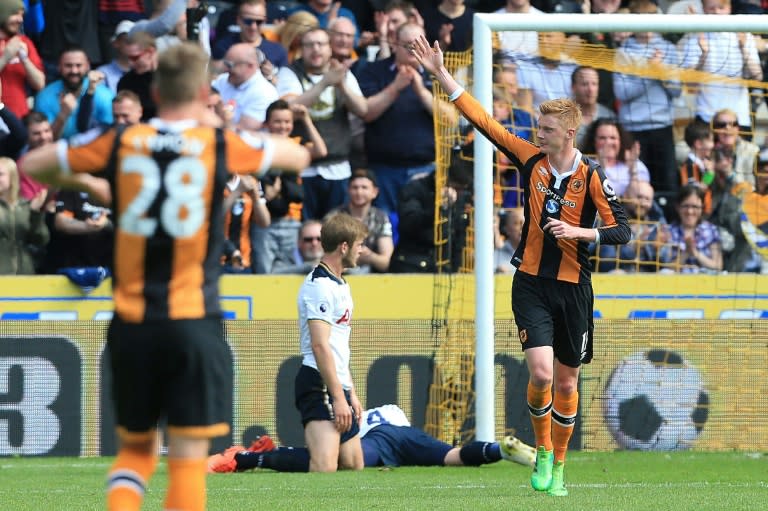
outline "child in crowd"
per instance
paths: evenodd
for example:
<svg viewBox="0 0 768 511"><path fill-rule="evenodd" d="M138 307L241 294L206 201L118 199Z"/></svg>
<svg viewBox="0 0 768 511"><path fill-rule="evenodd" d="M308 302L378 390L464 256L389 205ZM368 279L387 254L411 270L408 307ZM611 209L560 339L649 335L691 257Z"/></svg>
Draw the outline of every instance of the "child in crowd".
<svg viewBox="0 0 768 511"><path fill-rule="evenodd" d="M271 223L266 227L256 227L253 232L254 254L252 264L254 273L271 273L281 266L289 266L294 264L293 257L297 249L297 235L300 227L303 193L300 178L295 176L285 176L278 173L270 172L262 180L265 201L271 217ZM293 138L296 142L307 147L313 159L324 157L327 153L326 144L316 128L306 107L297 103L291 105L283 100L277 100L267 108L264 126L268 132L274 135Z"/></svg>
<svg viewBox="0 0 768 511"><path fill-rule="evenodd" d="M712 204L710 186L714 178L714 164L712 158L712 153L714 146L714 141L712 133L708 124L693 120L686 128L684 138L690 149L688 156L680 169L680 182L683 186L693 184L700 188L704 194L704 216L711 214Z"/></svg>

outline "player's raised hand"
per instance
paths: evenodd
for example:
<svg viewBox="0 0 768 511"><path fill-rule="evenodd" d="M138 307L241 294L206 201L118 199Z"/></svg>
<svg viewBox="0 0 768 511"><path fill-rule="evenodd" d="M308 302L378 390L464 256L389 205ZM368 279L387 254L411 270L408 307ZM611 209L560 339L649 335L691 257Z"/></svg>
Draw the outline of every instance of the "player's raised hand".
<svg viewBox="0 0 768 511"><path fill-rule="evenodd" d="M434 45L430 46L425 36L421 35L410 44L410 51L423 67L432 74L436 74L438 69L443 68L443 53L437 41L435 41Z"/></svg>

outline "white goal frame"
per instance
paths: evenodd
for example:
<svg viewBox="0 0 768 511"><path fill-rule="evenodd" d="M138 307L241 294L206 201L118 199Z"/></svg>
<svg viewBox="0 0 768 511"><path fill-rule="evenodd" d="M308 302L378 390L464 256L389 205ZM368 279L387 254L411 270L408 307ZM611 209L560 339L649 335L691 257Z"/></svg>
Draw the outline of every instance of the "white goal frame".
<svg viewBox="0 0 768 511"><path fill-rule="evenodd" d="M768 33L768 18L763 15L748 15L592 14L537 14L527 15L495 13L491 14L476 13L473 20L473 94L487 111L492 111L492 31L633 32L651 31L665 33L702 32L743 32ZM475 272L476 286L475 317L476 335L475 388L476 440L492 442L495 438L494 384L495 380L494 355L494 295L493 240L493 175L487 170L493 167L492 144L476 130L474 141Z"/></svg>

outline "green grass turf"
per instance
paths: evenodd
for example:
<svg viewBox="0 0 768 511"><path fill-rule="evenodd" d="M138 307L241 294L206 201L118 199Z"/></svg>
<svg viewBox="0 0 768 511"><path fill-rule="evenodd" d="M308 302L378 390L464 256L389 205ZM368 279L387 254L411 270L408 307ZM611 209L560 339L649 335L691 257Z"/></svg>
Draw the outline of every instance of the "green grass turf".
<svg viewBox="0 0 768 511"><path fill-rule="evenodd" d="M571 452L566 467L566 481L571 495L562 499L534 492L528 484L530 469L507 462L481 467L367 469L360 473L314 474L280 474L269 471L229 474L213 474L208 477L208 509L212 511L270 510L311 511L334 510L532 510L537 509L577 511L664 510L679 511L698 510L756 510L768 508L768 457L763 453L714 453L692 452L658 453L640 452L590 453ZM104 510L104 480L111 458L0 458L0 509L10 511ZM163 492L167 481L166 465L162 461L151 483L143 510L162 509Z"/></svg>

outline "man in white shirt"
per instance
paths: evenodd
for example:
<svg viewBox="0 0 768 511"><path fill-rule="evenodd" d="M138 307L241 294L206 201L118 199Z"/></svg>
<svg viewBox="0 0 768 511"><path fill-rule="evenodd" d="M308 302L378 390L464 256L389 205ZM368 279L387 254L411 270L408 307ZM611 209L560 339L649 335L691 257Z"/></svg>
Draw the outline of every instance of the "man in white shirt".
<svg viewBox="0 0 768 511"><path fill-rule="evenodd" d="M501 48L508 58L515 60L529 60L535 58L538 54L538 49L539 45L537 31L504 31L498 33L499 40ZM507 0L505 7L496 11L496 13L502 14L545 14L544 12L531 5L529 0Z"/></svg>
<svg viewBox="0 0 768 511"><path fill-rule="evenodd" d="M751 132L750 100L748 88L743 83L731 83L736 79L762 80L762 72L754 38L751 33L711 32L687 34L678 44L679 53L682 60L681 67L690 68L710 74L727 78L729 80L712 80L701 83L696 99L696 116L708 124L717 111L727 108L737 112L739 126ZM731 13L731 0L703 0L702 4L704 14L727 15Z"/></svg>
<svg viewBox="0 0 768 511"><path fill-rule="evenodd" d="M239 43L230 47L222 62L229 71L218 76L212 84L220 93L223 103L231 105L234 109L233 125L238 128L246 130L259 130L265 119L267 107L278 98L277 89L263 75L260 69L261 61L263 57L259 50L246 43Z"/></svg>

